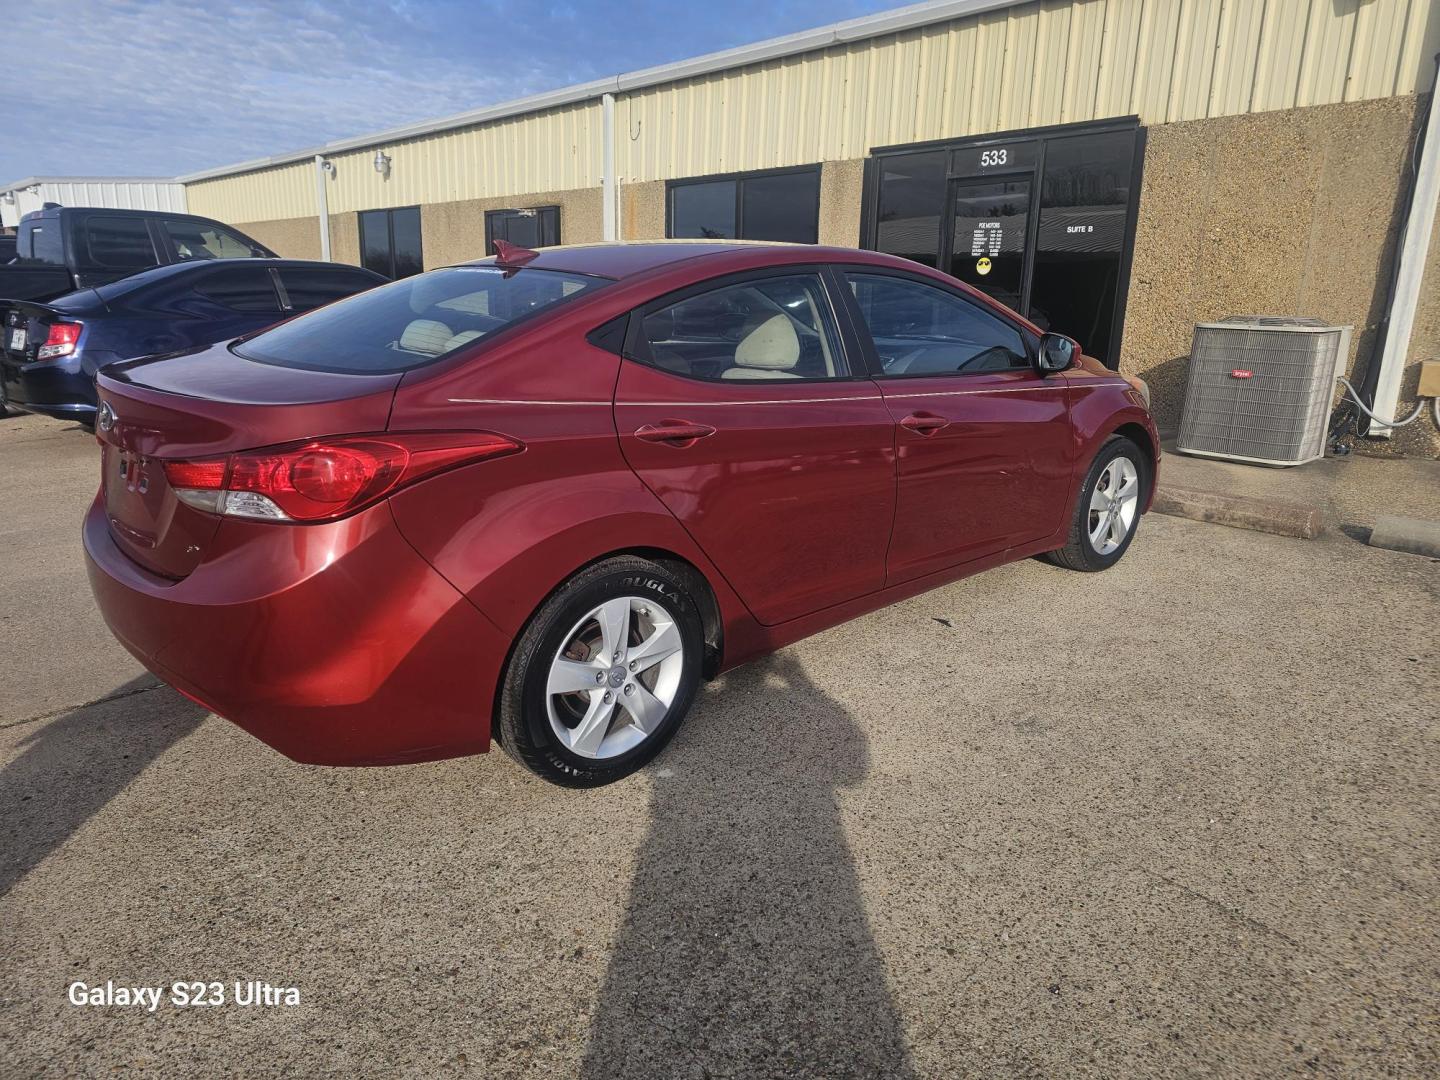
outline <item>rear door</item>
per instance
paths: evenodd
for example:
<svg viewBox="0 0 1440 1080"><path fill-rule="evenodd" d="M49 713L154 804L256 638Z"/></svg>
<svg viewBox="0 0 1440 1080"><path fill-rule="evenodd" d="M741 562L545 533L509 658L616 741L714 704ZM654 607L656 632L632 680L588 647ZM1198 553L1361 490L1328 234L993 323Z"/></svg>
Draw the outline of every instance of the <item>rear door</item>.
<svg viewBox="0 0 1440 1080"><path fill-rule="evenodd" d="M671 510L762 623L775 625L881 588L894 505L894 426L881 395L842 336L833 305L834 280L817 268L791 267L718 279L656 301L632 315L615 398L615 416L624 455L642 480Z"/></svg>
<svg viewBox="0 0 1440 1080"><path fill-rule="evenodd" d="M898 271L855 268L844 273L859 326L868 331L872 369L895 425L898 487L894 532L888 556L887 584L898 583L1045 537L1058 528L1069 489L1073 450L1066 380L1042 377L1032 368L1027 330L957 289Z"/></svg>

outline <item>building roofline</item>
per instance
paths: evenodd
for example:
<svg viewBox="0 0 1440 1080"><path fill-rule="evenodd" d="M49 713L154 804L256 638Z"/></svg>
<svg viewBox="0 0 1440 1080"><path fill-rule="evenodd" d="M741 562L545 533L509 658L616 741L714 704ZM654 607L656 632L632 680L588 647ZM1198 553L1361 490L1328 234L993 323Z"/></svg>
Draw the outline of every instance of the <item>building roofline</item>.
<svg viewBox="0 0 1440 1080"><path fill-rule="evenodd" d="M0 186L0 192L16 191L28 187L41 184L66 183L152 183L175 184L181 181L175 177L133 176L33 176Z"/></svg>
<svg viewBox="0 0 1440 1080"><path fill-rule="evenodd" d="M597 99L607 93L623 93L898 32L1014 6L1023 0L931 0L726 50L557 89L442 118L332 142L301 150L177 176L175 182L192 183L301 162L315 156L352 151Z"/></svg>

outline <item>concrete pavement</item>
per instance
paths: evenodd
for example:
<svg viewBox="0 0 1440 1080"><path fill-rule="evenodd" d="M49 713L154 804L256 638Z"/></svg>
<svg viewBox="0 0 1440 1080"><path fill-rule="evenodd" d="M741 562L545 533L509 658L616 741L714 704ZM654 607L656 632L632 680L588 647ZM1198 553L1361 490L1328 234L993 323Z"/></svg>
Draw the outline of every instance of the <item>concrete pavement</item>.
<svg viewBox="0 0 1440 1080"><path fill-rule="evenodd" d="M1332 537L1309 543L1150 515L1123 563L1104 575L1079 575L1032 560L998 569L834 629L710 685L672 746L645 773L598 792L566 792L533 780L501 755L377 771L296 766L149 679L103 632L78 565L77 521L96 480L94 442L70 426L24 417L0 423L0 649L0 1074L12 1076L427 1076L522 1077L1429 1075L1440 1065L1440 949L1436 931L1440 563ZM142 1009L68 1004L66 986L106 982L168 986L176 980L260 981L301 990L299 1006Z"/></svg>

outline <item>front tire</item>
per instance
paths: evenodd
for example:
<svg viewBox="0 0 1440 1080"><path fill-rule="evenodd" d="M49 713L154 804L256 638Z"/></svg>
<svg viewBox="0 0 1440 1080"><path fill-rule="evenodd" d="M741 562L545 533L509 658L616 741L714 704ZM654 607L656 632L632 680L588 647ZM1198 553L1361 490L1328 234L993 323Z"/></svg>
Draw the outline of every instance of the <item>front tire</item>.
<svg viewBox="0 0 1440 1080"><path fill-rule="evenodd" d="M1097 572L1110 568L1122 558L1132 541L1140 521L1140 509L1149 486L1149 460L1134 442L1122 436L1113 436L1102 447L1088 470L1077 499L1066 546L1045 555L1046 559L1056 565L1083 572Z"/></svg>
<svg viewBox="0 0 1440 1080"><path fill-rule="evenodd" d="M506 668L497 713L500 744L507 753L542 778L567 787L594 787L617 781L647 764L673 737L693 701L700 677L704 635L698 606L686 583L665 567L637 557L623 556L603 561L576 574L543 604L526 626Z"/></svg>

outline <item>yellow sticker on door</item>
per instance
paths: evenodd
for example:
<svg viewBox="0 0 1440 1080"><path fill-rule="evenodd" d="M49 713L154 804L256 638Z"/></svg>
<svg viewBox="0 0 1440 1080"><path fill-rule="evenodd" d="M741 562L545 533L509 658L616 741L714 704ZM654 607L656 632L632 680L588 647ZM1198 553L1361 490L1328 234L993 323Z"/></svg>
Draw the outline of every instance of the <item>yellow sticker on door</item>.
<svg viewBox="0 0 1440 1080"><path fill-rule="evenodd" d="M988 257L982 257L977 260L975 268L977 273L982 276L989 274L992 268L992 260Z"/></svg>

